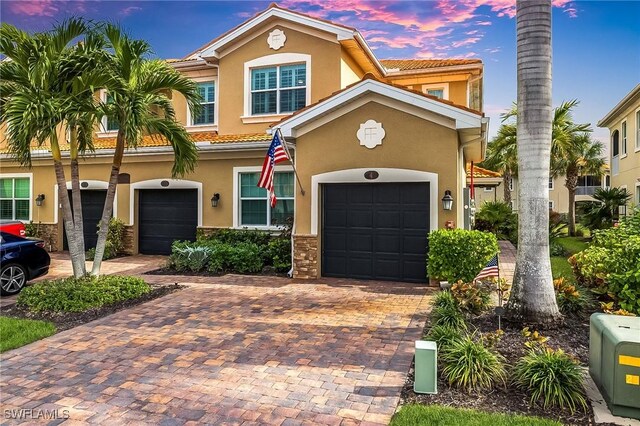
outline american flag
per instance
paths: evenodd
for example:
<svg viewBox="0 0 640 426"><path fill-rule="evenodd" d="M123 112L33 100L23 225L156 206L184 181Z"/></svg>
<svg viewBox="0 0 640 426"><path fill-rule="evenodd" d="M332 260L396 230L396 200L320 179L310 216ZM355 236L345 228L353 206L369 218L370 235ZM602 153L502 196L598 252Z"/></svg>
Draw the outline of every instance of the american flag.
<svg viewBox="0 0 640 426"><path fill-rule="evenodd" d="M479 273L474 280L479 280L490 277L499 276L498 255L496 254Z"/></svg>
<svg viewBox="0 0 640 426"><path fill-rule="evenodd" d="M277 131L274 134L274 135L270 146L264 161L259 181L257 185L258 187L265 188L269 194L270 204L272 208L276 206L277 200L274 191L274 175L275 165L278 163L289 160L289 158L283 146Z"/></svg>

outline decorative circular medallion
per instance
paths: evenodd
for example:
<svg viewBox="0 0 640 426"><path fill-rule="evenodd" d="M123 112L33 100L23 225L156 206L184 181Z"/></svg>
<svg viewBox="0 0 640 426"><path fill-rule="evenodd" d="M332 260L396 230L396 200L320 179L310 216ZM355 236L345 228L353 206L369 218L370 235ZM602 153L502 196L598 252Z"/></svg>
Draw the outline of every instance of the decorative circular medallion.
<svg viewBox="0 0 640 426"><path fill-rule="evenodd" d="M81 182L80 186L83 188L87 188L89 187L89 183L87 182Z"/></svg>
<svg viewBox="0 0 640 426"><path fill-rule="evenodd" d="M275 29L269 33L267 40L269 47L274 50L277 50L283 47L285 43L287 38L285 34L281 29Z"/></svg>
<svg viewBox="0 0 640 426"><path fill-rule="evenodd" d="M374 149L377 145L381 145L386 133L382 126L382 124L371 119L361 124L359 129L357 132L357 137L362 145L370 149Z"/></svg>
<svg viewBox="0 0 640 426"><path fill-rule="evenodd" d="M161 181L160 185L163 187L168 187L170 184L170 182L166 180L162 180L164 181Z"/></svg>

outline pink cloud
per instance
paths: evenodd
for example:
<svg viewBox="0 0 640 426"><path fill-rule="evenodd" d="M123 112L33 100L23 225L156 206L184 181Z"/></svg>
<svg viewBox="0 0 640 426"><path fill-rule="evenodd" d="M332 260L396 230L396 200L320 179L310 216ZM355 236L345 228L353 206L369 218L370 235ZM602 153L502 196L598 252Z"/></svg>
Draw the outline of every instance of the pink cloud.
<svg viewBox="0 0 640 426"><path fill-rule="evenodd" d="M59 9L53 0L41 0L39 1L13 1L9 2L9 8L14 14L32 16L43 16L52 17L56 15Z"/></svg>
<svg viewBox="0 0 640 426"><path fill-rule="evenodd" d="M469 38L453 42L452 45L455 49L456 48L473 44L477 43L481 38L479 37L469 37Z"/></svg>
<svg viewBox="0 0 640 426"><path fill-rule="evenodd" d="M123 16L128 16L138 11L144 10L141 8L143 7L135 6L130 6L123 9L118 13Z"/></svg>
<svg viewBox="0 0 640 426"><path fill-rule="evenodd" d="M564 13L567 13L570 18L577 18L577 9L573 7L568 7L563 10Z"/></svg>

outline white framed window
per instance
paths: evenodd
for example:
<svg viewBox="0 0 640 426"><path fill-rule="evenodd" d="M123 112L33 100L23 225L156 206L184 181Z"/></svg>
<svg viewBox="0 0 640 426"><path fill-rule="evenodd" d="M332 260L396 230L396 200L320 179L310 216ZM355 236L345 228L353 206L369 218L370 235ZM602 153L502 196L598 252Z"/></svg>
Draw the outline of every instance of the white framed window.
<svg viewBox="0 0 640 426"><path fill-rule="evenodd" d="M198 92L202 98L200 111L196 114L189 114L190 121L188 125L196 126L211 125L215 124L215 81L205 81L201 82L196 82Z"/></svg>
<svg viewBox="0 0 640 426"><path fill-rule="evenodd" d="M621 127L621 156L626 156L627 154L627 124L626 120L622 122Z"/></svg>
<svg viewBox="0 0 640 426"><path fill-rule="evenodd" d="M509 190L512 191L514 190L514 182L513 178L510 178L509 181Z"/></svg>
<svg viewBox="0 0 640 426"><path fill-rule="evenodd" d="M549 201L549 210L554 210L554 201Z"/></svg>
<svg viewBox="0 0 640 426"><path fill-rule="evenodd" d="M484 187L484 192L493 192L493 187Z"/></svg>
<svg viewBox="0 0 640 426"><path fill-rule="evenodd" d="M117 132L119 129L119 124L116 117L110 116L105 115L102 119L102 132ZM113 97L105 90L101 90L101 101L108 104L113 102Z"/></svg>
<svg viewBox="0 0 640 426"><path fill-rule="evenodd" d="M251 115L278 114L292 113L306 106L306 86L307 88L306 64L301 64L286 65L258 68L251 69Z"/></svg>
<svg viewBox="0 0 640 426"><path fill-rule="evenodd" d="M0 219L9 220L16 220L27 221L31 220L31 205L32 179L31 174L17 174L15 175L5 175L0 178Z"/></svg>
<svg viewBox="0 0 640 426"><path fill-rule="evenodd" d="M422 89L423 93L443 99L448 100L449 98L449 83L438 83L436 84L426 84L422 85Z"/></svg>
<svg viewBox="0 0 640 426"><path fill-rule="evenodd" d="M549 190L554 190L554 179L553 177L549 177L549 181L548 186Z"/></svg>
<svg viewBox="0 0 640 426"><path fill-rule="evenodd" d="M640 151L640 109L638 109L635 113L636 134L635 137L635 151Z"/></svg>
<svg viewBox="0 0 640 426"><path fill-rule="evenodd" d="M285 166L277 167L274 176L274 189L277 199L277 204L273 209L270 205L270 201L266 189L257 186L260 176L260 168L246 167L234 168L234 188L235 208L234 227L271 228L285 225L289 219L293 217L294 209L295 176L291 167Z"/></svg>

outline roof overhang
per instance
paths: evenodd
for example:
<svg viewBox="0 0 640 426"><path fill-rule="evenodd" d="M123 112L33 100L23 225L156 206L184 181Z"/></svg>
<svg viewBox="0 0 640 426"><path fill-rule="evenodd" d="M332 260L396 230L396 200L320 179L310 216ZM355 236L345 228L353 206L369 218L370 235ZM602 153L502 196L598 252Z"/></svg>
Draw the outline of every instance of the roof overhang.
<svg viewBox="0 0 640 426"><path fill-rule="evenodd" d="M298 130L312 121L320 118L334 111L338 108L369 94L375 94L395 100L450 119L453 123L460 136L461 143L469 145L477 142L481 143L485 139L488 120L481 115L418 93L381 82L374 79L365 79L360 82L278 123L273 126L279 128L285 138L296 138Z"/></svg>
<svg viewBox="0 0 640 426"><path fill-rule="evenodd" d="M220 37L200 51L192 54L187 59L200 57L209 58L219 58L221 51L248 32L266 22L277 18L290 21L336 35L338 41L353 39L357 31L353 29L334 24L323 20L319 20L308 16L277 7L270 7L261 13Z"/></svg>
<svg viewBox="0 0 640 426"><path fill-rule="evenodd" d="M640 99L640 83L635 88L630 91L618 104L597 123L597 127L607 127L614 122L618 115L622 113L629 107L633 104L633 102Z"/></svg>

